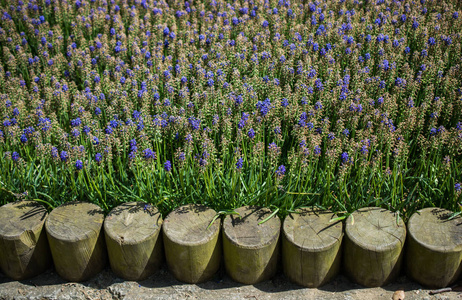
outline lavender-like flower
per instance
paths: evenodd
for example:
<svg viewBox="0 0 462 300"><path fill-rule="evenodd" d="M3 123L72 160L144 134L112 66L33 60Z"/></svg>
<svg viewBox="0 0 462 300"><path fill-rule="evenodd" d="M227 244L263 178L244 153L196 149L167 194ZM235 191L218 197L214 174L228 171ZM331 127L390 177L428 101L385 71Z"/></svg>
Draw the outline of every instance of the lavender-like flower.
<svg viewBox="0 0 462 300"><path fill-rule="evenodd" d="M164 164L164 169L166 172L170 172L172 170L172 166L170 161L168 159Z"/></svg>
<svg viewBox="0 0 462 300"><path fill-rule="evenodd" d="M80 160L76 160L75 165L75 167L77 170L81 170L83 167L83 162Z"/></svg>
<svg viewBox="0 0 462 300"><path fill-rule="evenodd" d="M17 161L19 160L20 156L18 152L14 151L13 153L12 151L12 160L16 162Z"/></svg>
<svg viewBox="0 0 462 300"><path fill-rule="evenodd" d="M280 178L281 178L285 175L286 169L284 165L280 165L276 171L275 172L276 176Z"/></svg>

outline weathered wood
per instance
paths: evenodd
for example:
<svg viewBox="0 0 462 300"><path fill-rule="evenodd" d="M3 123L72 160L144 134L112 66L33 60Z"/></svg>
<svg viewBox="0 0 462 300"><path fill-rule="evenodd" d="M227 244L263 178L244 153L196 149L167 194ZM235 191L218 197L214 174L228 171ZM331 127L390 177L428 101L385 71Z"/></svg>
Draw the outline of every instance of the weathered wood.
<svg viewBox="0 0 462 300"><path fill-rule="evenodd" d="M281 223L279 219L276 215L271 218L262 224L257 224L271 215L271 210L264 208L252 206L245 206L235 210L240 215L230 215L226 216L223 226L223 243L225 267L228 274L233 280L246 284L254 284L269 279L276 274L279 254L279 239Z"/></svg>
<svg viewBox="0 0 462 300"><path fill-rule="evenodd" d="M45 231L42 229L48 214L46 210L40 203L33 201L17 201L0 207L0 267L4 274L15 280L21 280L35 276L45 271L51 264L51 256Z"/></svg>
<svg viewBox="0 0 462 300"><path fill-rule="evenodd" d="M407 274L416 281L423 285L434 288L441 288L449 285L456 281L462 270L462 218L459 216L450 220L448 220L452 213L448 210L437 208L425 208L414 213L411 217L408 223L408 232L406 258L406 266Z"/></svg>
<svg viewBox="0 0 462 300"><path fill-rule="evenodd" d="M162 219L159 212L156 208L152 207L145 208L146 203L140 202L132 202L130 203L125 203L115 208L109 213L104 222L105 237L111 268L116 275L128 280L142 280L155 273L159 267L162 260L162 238L159 234L161 229Z"/></svg>
<svg viewBox="0 0 462 300"><path fill-rule="evenodd" d="M345 231L346 235L344 249L344 265L346 274L355 281L363 286L372 287L382 286L394 280L398 275L401 269L403 253L403 248L406 236L406 228L404 222L394 213L385 209L374 207L358 209L347 218Z"/></svg>
<svg viewBox="0 0 462 300"><path fill-rule="evenodd" d="M56 271L60 276L69 281L77 282L86 280L97 274L105 267L107 260L107 255L102 228L104 218L104 214L100 207L94 204L83 202L69 202L63 204L52 211L47 219L45 226L52 255Z"/></svg>
<svg viewBox="0 0 462 300"><path fill-rule="evenodd" d="M197 283L207 281L218 271L220 264L222 249L220 237L220 227L221 223L219 217L209 228L208 226L216 214L214 210L201 205L189 204L178 208L170 213L165 219L162 227L163 229L164 245L167 263L170 270L177 280L189 283Z"/></svg>
<svg viewBox="0 0 462 300"><path fill-rule="evenodd" d="M289 214L285 219L283 225L282 252L283 267L285 275L291 280L298 284L308 287L318 287L326 283L339 273L341 258L341 253L340 248L343 236L343 227L341 221L330 221L337 217L333 212L316 209L307 208L297 210L297 212Z"/></svg>

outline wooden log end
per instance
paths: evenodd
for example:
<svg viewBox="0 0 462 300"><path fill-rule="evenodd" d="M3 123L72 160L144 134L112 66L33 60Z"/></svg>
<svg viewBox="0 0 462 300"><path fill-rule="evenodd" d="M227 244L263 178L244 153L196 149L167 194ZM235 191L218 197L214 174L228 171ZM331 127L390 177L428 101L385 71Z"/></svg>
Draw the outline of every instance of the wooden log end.
<svg viewBox="0 0 462 300"><path fill-rule="evenodd" d="M240 215L230 215L226 216L223 226L223 237L224 257L225 267L228 274L233 280L246 284L254 284L271 278L276 274L279 255L279 239L281 222L276 215L260 225L260 223L271 215L271 210L264 208L252 206L246 206L234 210Z"/></svg>
<svg viewBox="0 0 462 300"><path fill-rule="evenodd" d="M23 280L37 275L45 271L51 264L51 255L45 231L43 226L48 215L46 209L39 203L35 201L16 201L0 207L0 267L4 274L15 280Z"/></svg>
<svg viewBox="0 0 462 300"><path fill-rule="evenodd" d="M55 267L58 274L66 280L76 282L87 280L100 272L106 264L107 259L107 255L102 227L104 219L104 213L97 205L85 202L69 202L63 204L52 211L49 216L46 222L46 230L51 251Z"/></svg>
<svg viewBox="0 0 462 300"><path fill-rule="evenodd" d="M444 209L436 208L425 208L414 213L411 217L408 223L408 233L406 257L406 270L408 275L416 281L425 286L433 288L442 288L450 285L455 282L462 271L462 219L460 215L450 220L449 219L453 212Z"/></svg>
<svg viewBox="0 0 462 300"><path fill-rule="evenodd" d="M190 283L197 283L207 281L218 271L220 264L222 248L220 234L221 223L219 217L213 224L209 225L217 213L214 210L201 205L190 204L178 208L170 213L164 221L162 229L163 232L165 253L168 266L173 275L180 281Z"/></svg>
<svg viewBox="0 0 462 300"><path fill-rule="evenodd" d="M300 209L295 213L289 214L284 221L283 226L282 255L284 272L289 279L298 284L306 287L315 288L323 285L337 275L340 269L341 255L341 246L343 235L343 226L341 221L331 221L337 217L333 212L316 209L309 208L305 209Z"/></svg>
<svg viewBox="0 0 462 300"><path fill-rule="evenodd" d="M158 269L162 260L162 237L159 238L162 222L161 216L157 208L151 207L145 208L146 203L140 202L125 203L115 208L109 213L104 222L104 226L107 249L111 268L115 274L127 280L142 280L155 273Z"/></svg>
<svg viewBox="0 0 462 300"><path fill-rule="evenodd" d="M406 228L402 219L398 218L396 214L388 210L376 207L369 207L360 209L351 214L346 221L345 232L346 234L344 252L344 263L345 271L349 277L361 285L369 287L376 287L385 285L393 281L399 274L401 268L403 253L403 248L406 236Z"/></svg>

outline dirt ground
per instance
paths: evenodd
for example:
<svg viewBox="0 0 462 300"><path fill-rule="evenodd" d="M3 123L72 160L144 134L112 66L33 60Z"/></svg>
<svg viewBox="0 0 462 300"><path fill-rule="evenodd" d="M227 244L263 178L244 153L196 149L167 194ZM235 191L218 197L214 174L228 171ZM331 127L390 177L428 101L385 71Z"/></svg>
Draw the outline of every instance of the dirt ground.
<svg viewBox="0 0 462 300"><path fill-rule="evenodd" d="M244 285L234 282L221 271L211 281L201 284L184 284L174 279L164 266L156 274L143 281L137 282L124 280L116 276L108 269L88 281L81 283L68 283L59 277L53 270L49 270L43 274L29 280L15 281L9 279L0 273L0 299L29 299L33 300L54 299L64 300L71 299L206 299L332 299L336 300L345 299L392 299L394 291L404 290L406 300L417 299L432 300L436 299L443 300L462 299L462 290L447 292L435 295L430 295L428 290L402 276L394 283L382 288L365 288L353 283L342 275L337 276L332 282L318 289L303 288L290 282L283 274L278 274L273 280L254 285Z"/></svg>

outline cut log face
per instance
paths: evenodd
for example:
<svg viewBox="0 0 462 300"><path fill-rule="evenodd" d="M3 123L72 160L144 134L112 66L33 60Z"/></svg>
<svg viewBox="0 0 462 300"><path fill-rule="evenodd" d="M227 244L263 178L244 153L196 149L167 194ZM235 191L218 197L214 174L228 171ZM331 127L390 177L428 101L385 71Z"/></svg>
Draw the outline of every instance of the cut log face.
<svg viewBox="0 0 462 300"><path fill-rule="evenodd" d="M343 234L343 226L341 221L330 222L337 217L333 212L316 209L300 209L295 213L289 214L285 219L283 225L282 254L284 273L288 278L296 283L306 287L318 287L326 283L339 273L341 258L341 245Z"/></svg>
<svg viewBox="0 0 462 300"><path fill-rule="evenodd" d="M69 202L63 204L52 211L49 216L46 222L46 230L51 251L56 270L60 276L69 281L78 282L86 280L99 273L105 267L107 260L107 254L102 229L104 218L104 214L100 207L94 204L83 202Z"/></svg>
<svg viewBox="0 0 462 300"><path fill-rule="evenodd" d="M252 206L246 206L234 210L240 215L230 215L226 216L223 226L223 242L225 267L228 274L235 281L246 284L254 284L271 278L276 274L279 255L279 239L281 223L278 217L275 215L265 222L261 224L257 224L271 215L271 210L264 208Z"/></svg>
<svg viewBox="0 0 462 300"><path fill-rule="evenodd" d="M406 236L406 228L404 223L401 218L397 218L396 214L385 209L374 207L358 209L347 218L345 230L346 236L344 250L344 263L345 271L349 277L361 285L369 287L376 287L385 285L393 281L399 275L402 263L403 251L402 251Z"/></svg>
<svg viewBox="0 0 462 300"><path fill-rule="evenodd" d="M0 207L0 267L4 274L15 280L23 280L37 275L45 271L51 264L51 256L45 231L43 228L46 219L48 215L46 210L40 203L33 201L17 201Z"/></svg>
<svg viewBox="0 0 462 300"><path fill-rule="evenodd" d="M222 251L220 236L221 223L219 217L209 228L209 225L216 215L215 211L205 206L193 204L189 204L178 208L170 213L163 222L163 227L164 246L167 264L170 270L177 280L188 283L197 283L209 280L219 269Z"/></svg>
<svg viewBox="0 0 462 300"><path fill-rule="evenodd" d="M452 212L444 209L436 208L425 208L414 213L411 217L408 223L408 233L406 257L406 270L408 275L416 281L423 285L434 288L442 288L452 284L456 281L462 270L462 219L460 215L450 220Z"/></svg>
<svg viewBox="0 0 462 300"><path fill-rule="evenodd" d="M129 203L125 203L115 208L109 213L104 222L106 242L111 268L116 275L128 280L142 280L155 273L158 269L162 260L162 237L159 237L162 223L162 219L158 210L152 207L145 209L146 203L140 202L133 202Z"/></svg>

